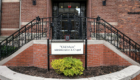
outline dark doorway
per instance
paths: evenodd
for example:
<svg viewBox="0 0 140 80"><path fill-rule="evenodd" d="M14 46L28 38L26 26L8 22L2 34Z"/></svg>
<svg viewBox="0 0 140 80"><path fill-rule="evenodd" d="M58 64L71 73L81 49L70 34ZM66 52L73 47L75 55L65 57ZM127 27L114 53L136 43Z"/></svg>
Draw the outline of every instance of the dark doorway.
<svg viewBox="0 0 140 80"><path fill-rule="evenodd" d="M52 35L53 39L64 39L65 34L66 35L70 35L70 38L73 39L80 39L84 38L82 37L84 34L83 30L85 26L82 25L84 25L83 22L85 22L84 17L86 17L86 2L82 1L83 2L59 2L54 1L53 4L53 15L52 13L53 17L54 25L52 29L53 29L52 31Z"/></svg>

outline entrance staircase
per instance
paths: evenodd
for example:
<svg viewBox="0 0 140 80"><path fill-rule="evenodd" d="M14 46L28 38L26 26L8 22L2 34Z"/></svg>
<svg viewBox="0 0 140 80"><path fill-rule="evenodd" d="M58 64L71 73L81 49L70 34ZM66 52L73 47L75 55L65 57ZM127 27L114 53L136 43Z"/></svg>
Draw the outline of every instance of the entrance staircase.
<svg viewBox="0 0 140 80"><path fill-rule="evenodd" d="M113 45L118 49L131 58L137 62L140 63L140 45L134 41L117 29L103 19L99 18L101 17L93 18L86 18L78 17L83 19L80 20L84 20L81 22L84 24L82 24L85 28L85 33L84 38L90 38L98 40L103 40L107 41ZM46 18L42 18L36 17L38 18L34 19L23 27L5 39L1 42L0 43L0 60L1 60L11 55L12 54L24 45L32 40L38 40L43 39L50 38L50 32L52 31L51 29L55 27L56 28L57 26L52 27L51 24L53 23L52 19L54 18L50 17Z"/></svg>

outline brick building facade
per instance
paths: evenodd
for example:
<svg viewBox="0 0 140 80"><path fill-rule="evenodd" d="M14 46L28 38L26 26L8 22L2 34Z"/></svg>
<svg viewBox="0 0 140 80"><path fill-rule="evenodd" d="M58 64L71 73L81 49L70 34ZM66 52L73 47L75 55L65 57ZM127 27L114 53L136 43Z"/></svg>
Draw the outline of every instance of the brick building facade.
<svg viewBox="0 0 140 80"><path fill-rule="evenodd" d="M103 6L103 1L105 0L74 0L77 2L78 2L82 1L86 3L86 13L85 17L90 17L94 18L98 16L99 16L114 26L125 34L131 38L135 41L139 43L140 43L139 39L140 37L140 27L139 29L140 23L139 25L140 19L139 20L140 15L138 14L128 14L128 12L139 12L140 10L140 1L138 0L107 0L106 2L106 6ZM52 10L53 5L56 0L40 0L36 0L36 5L33 5L33 0L2 0L2 13L1 32L1 36L8 36L20 28L25 25L33 19L34 19L38 16L42 17L40 18L47 17L52 17L53 15L53 8ZM60 1L61 2L65 2L64 0L60 0ZM73 1L68 1L71 2L75 2ZM57 0L58 2L59 0Z"/></svg>
<svg viewBox="0 0 140 80"><path fill-rule="evenodd" d="M99 16L104 19L111 24L121 31L129 37L131 38L135 41L139 43L140 43L139 39L140 37L140 27L139 29L140 23L139 25L140 19L139 20L140 15L138 14L128 14L128 12L139 12L140 10L140 1L138 0L107 0L106 2L106 6L103 6L102 2L105 0L80 0L83 1L86 3L86 17L90 17L94 18L98 16ZM52 9L54 1L56 0L36 0L36 5L33 5L33 1L31 0L2 0L2 13L1 32L1 36L8 36L20 28L24 25L25 25L33 19L38 16L43 17L52 17L53 9ZM65 2L66 1L60 0L61 2ZM73 1L68 1L71 2L75 2ZM76 1L79 2L81 1Z"/></svg>
<svg viewBox="0 0 140 80"><path fill-rule="evenodd" d="M72 56L79 59L84 63L83 65L84 67L87 59L87 67L103 66L116 65L120 66L139 65L140 61L139 55L140 53L140 39L139 41L140 35L140 0L1 0L2 2L1 7L2 5L1 15L0 38L9 36L6 40L0 43L0 65L13 66L33 66L43 68L48 68L51 61L55 59ZM75 35L71 37L76 43L81 40L83 46L81 50L83 55L74 55L70 54L64 55L50 55L50 58L47 57L48 54L52 54L52 44L46 41L46 37L52 39L64 39L59 36L57 32L65 34L71 34ZM91 28L94 29L96 25L96 40L89 40L94 39ZM46 32L45 40L39 40L41 36L43 37ZM98 25L99 21L103 20L103 19L107 22L105 23L100 22L101 26ZM98 40L97 33L100 38L104 37L104 40ZM56 27L61 23L61 29L57 30L60 26ZM108 21L110 27L105 26ZM82 36L82 38L75 38L75 36ZM98 33L97 29L98 30L102 29L101 27L104 29ZM112 37L118 36L113 41ZM64 40L57 41L60 43ZM65 19L68 15L69 19ZM85 38L88 38L87 43ZM48 17L51 17L50 21ZM55 21L52 24L51 21ZM10 35L13 33L14 33L11 37ZM109 33L111 37L107 35ZM41 18L36 18L39 16ZM101 19L98 21L99 17ZM69 30L69 25L71 26ZM76 26L80 26L77 28ZM74 16L81 16L77 17ZM26 26L24 25L29 24ZM90 38L87 37L90 36ZM49 51L51 52L46 52Z"/></svg>

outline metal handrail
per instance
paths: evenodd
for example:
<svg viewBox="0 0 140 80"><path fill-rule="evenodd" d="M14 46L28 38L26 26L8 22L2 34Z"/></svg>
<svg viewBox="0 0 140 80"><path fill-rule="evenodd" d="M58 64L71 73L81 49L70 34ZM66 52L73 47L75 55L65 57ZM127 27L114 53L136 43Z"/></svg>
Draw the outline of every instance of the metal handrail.
<svg viewBox="0 0 140 80"><path fill-rule="evenodd" d="M7 57L16 51L21 47L30 41L34 39L41 39L41 37L50 37L46 35L48 34L47 33L50 27L46 27L46 25L42 24L45 22L46 24L50 24L50 22L46 22L48 21L46 20L51 18L40 18L38 17L35 19L34 19L18 30L5 39L1 42L0 43L0 60L6 57ZM38 18L40 19L38 20L37 18Z"/></svg>
<svg viewBox="0 0 140 80"><path fill-rule="evenodd" d="M84 30L82 33L83 34L82 37L84 38L79 38L79 39L95 37L98 40L105 40L109 42L121 51L136 61L140 63L140 57L139 59L140 53L140 45L130 38L113 26L104 20L99 17L96 18L82 17L77 16L76 19L83 19L83 22L82 20L79 26L79 23L77 28L82 25ZM1 42L0 43L0 60L12 54L16 51L21 47L30 41L34 39L38 40L45 36L45 37L50 38L50 30L52 26L49 24L53 23L53 19L55 18L62 18L62 16L58 16L60 17L52 17L42 18L36 17L38 18L34 19L24 26L11 35ZM61 35L61 28L58 33L57 31L57 35L61 36L62 37L64 35ZM53 28L58 28L58 26L60 27L60 25L56 25L56 23L54 27L53 25ZM58 22L62 21L62 19L59 19ZM68 14L68 13L62 13L64 14ZM81 35L79 35L77 36L81 37ZM75 33L73 36L75 37ZM57 21L55 22L57 23ZM61 37L60 39L62 39Z"/></svg>

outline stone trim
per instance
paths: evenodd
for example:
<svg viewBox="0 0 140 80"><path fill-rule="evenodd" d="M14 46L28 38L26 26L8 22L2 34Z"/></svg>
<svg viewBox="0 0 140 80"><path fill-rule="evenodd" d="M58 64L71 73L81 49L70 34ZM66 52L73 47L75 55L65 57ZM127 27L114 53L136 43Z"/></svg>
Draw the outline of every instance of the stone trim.
<svg viewBox="0 0 140 80"><path fill-rule="evenodd" d="M128 67L120 71L119 71L109 74L99 76L86 78L74 79L69 79L72 80L130 80L134 78L138 75L140 74L140 67L135 65L132 65ZM16 72L11 70L5 66L0 66L0 79L5 80L65 80L63 79L59 79L47 78L32 76L19 73ZM7 74L8 72L8 76Z"/></svg>
<svg viewBox="0 0 140 80"><path fill-rule="evenodd" d="M5 29L6 31L9 30L19 30L19 28L2 28L0 29L4 31Z"/></svg>
<svg viewBox="0 0 140 80"><path fill-rule="evenodd" d="M110 24L114 26L117 26L118 24L118 22L107 22ZM94 24L96 25L96 23L92 22L91 25L95 25Z"/></svg>
<svg viewBox="0 0 140 80"><path fill-rule="evenodd" d="M20 2L20 0L2 0L2 2Z"/></svg>
<svg viewBox="0 0 140 80"><path fill-rule="evenodd" d="M21 22L21 25L27 25L25 24L32 25L27 23L30 23L28 22ZM44 25L46 25L45 21L43 24ZM35 23L37 22L32 22ZM42 26L42 23L41 24Z"/></svg>

